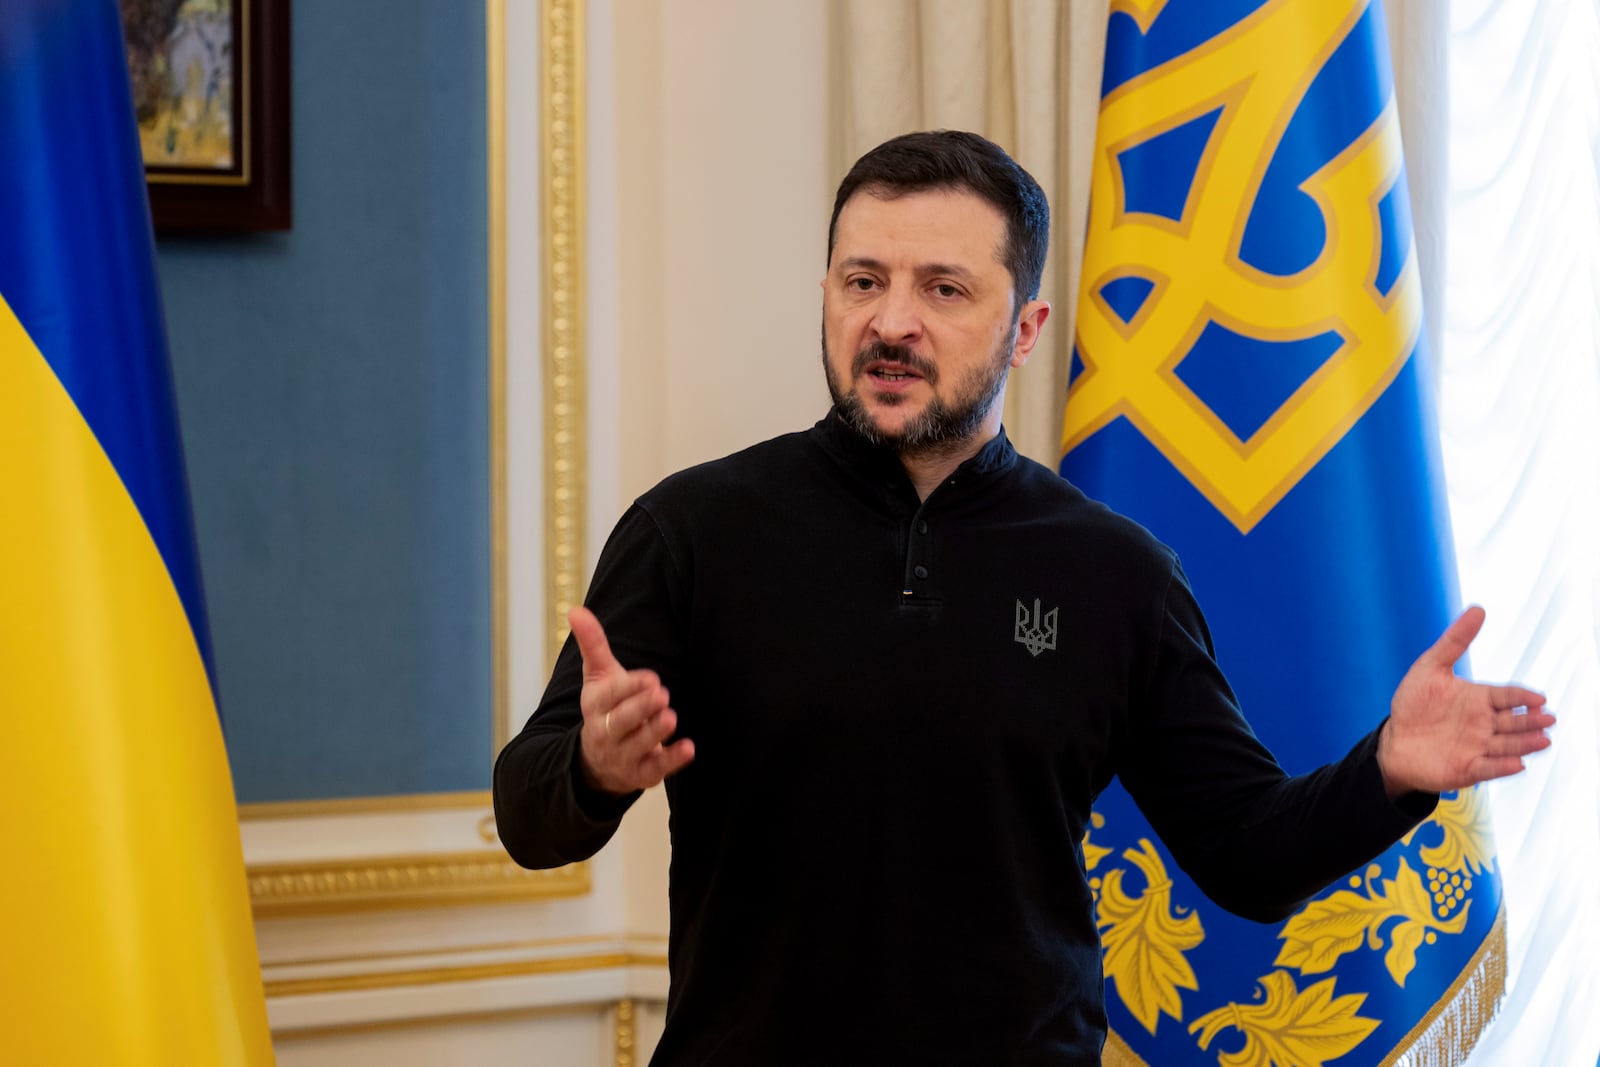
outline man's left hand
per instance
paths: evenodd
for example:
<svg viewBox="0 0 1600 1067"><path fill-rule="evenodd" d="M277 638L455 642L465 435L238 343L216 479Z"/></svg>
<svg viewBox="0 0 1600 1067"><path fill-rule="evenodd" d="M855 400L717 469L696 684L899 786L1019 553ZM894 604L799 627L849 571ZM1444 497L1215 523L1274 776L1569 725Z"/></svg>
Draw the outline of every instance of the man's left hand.
<svg viewBox="0 0 1600 1067"><path fill-rule="evenodd" d="M1458 789L1519 772L1524 768L1523 756L1547 748L1551 742L1543 731L1554 724L1555 717L1544 709L1544 695L1518 686L1484 686L1456 676L1452 670L1481 629L1486 613L1477 606L1468 608L1411 667L1397 688L1391 704L1391 716L1380 735L1377 756L1389 797L1396 798L1410 791L1440 792Z"/></svg>

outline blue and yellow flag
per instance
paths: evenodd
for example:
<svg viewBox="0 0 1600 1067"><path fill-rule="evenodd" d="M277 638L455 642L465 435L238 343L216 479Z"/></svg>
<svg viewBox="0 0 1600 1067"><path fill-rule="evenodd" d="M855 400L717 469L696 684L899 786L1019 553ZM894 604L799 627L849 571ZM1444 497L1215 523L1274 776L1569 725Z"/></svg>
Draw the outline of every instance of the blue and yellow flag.
<svg viewBox="0 0 1600 1067"><path fill-rule="evenodd" d="M157 286L151 230L116 0L5 0L0 5L0 507L0 836L6 859L0 894L0 1060L16 1064L222 1065L272 1063L234 799L209 673L207 632Z"/></svg>
<svg viewBox="0 0 1600 1067"><path fill-rule="evenodd" d="M1453 618L1454 574L1429 397L1421 293L1381 4L1360 0L1112 0L1061 471L1087 492L1141 522L1178 551L1210 623L1219 658L1257 732L1292 773L1340 757L1386 715L1395 684ZM1387 1064L1412 1049L1428 1064L1460 1063L1497 1006L1504 982L1503 915L1487 812L1476 790L1445 797L1434 816L1393 849L1274 927L1233 917L1209 902L1172 861L1126 794L1114 786L1099 801L1085 848L1104 942L1110 1064L1312 1067Z"/></svg>

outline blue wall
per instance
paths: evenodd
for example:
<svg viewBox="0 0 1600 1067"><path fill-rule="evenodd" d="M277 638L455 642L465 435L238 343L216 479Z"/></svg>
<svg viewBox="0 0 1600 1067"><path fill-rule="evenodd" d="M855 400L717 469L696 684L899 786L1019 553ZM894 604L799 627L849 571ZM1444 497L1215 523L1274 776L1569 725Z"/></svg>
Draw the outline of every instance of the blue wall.
<svg viewBox="0 0 1600 1067"><path fill-rule="evenodd" d="M488 788L491 753L484 5L423 0L343 0L292 6L294 230L284 235L160 239L158 256L228 743L239 800L249 802Z"/></svg>

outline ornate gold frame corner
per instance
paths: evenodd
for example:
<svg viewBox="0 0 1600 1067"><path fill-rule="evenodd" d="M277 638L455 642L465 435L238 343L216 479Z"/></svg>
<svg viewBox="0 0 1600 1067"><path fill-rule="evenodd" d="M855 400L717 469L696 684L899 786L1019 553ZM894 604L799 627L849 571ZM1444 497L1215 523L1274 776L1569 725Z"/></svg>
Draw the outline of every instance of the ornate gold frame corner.
<svg viewBox="0 0 1600 1067"><path fill-rule="evenodd" d="M586 862L551 870L524 870L500 850L384 857L368 861L339 860L319 863L267 864L250 867L248 878L253 912L258 919L406 908L480 904L549 899L586 894L591 888L590 868Z"/></svg>

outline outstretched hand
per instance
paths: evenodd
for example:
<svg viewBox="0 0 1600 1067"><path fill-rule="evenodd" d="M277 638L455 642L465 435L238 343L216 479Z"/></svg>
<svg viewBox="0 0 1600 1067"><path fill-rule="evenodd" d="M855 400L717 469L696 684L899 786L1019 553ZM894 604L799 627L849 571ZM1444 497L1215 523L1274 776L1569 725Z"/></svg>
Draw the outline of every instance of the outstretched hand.
<svg viewBox="0 0 1600 1067"><path fill-rule="evenodd" d="M580 700L583 721L580 736L582 770L590 786L607 793L624 795L653 786L689 763L694 757L694 743L686 738L665 745L677 728L677 714L670 706L668 693L654 670L626 670L614 657L600 621L587 608L574 607L567 616L583 660L583 683Z"/></svg>
<svg viewBox="0 0 1600 1067"><path fill-rule="evenodd" d="M1467 609L1410 668L1394 693L1390 717L1379 738L1377 757L1388 794L1394 798L1410 791L1439 792L1458 789L1523 770L1523 756L1548 747L1551 742L1542 732L1556 721L1544 708L1544 695L1522 687L1481 685L1456 676L1452 670L1481 629L1486 613L1477 606Z"/></svg>

